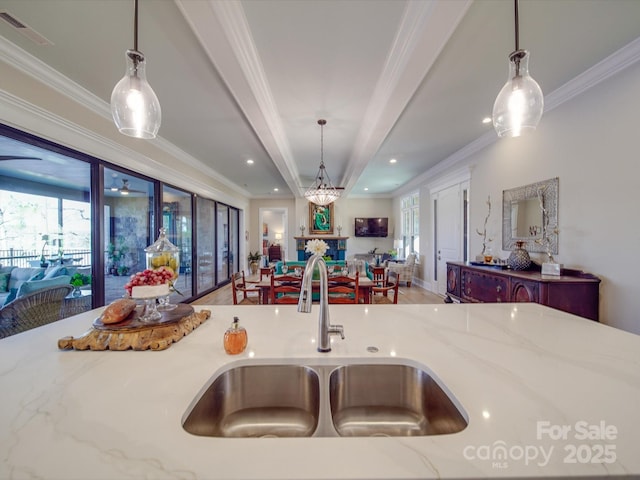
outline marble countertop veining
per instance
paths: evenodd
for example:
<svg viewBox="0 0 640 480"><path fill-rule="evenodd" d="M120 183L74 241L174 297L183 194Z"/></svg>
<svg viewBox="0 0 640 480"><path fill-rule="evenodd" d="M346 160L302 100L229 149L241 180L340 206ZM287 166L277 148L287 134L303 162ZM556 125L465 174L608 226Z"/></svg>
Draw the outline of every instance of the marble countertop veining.
<svg viewBox="0 0 640 480"><path fill-rule="evenodd" d="M316 352L317 305L311 314L298 313L295 306L196 306L212 310L212 317L184 339L163 351L59 351L57 340L68 335L78 336L88 329L101 310L85 313L0 341L0 478L93 479L183 478L188 479L354 479L610 477L640 478L640 337L536 304L425 305L330 306L332 321L344 325L346 340L333 339L333 351L323 354ZM218 370L237 360L270 361L278 359L337 362L353 359L379 361L390 357L428 367L462 406L470 424L457 434L422 437L229 439L193 436L182 429L181 421L192 400ZM246 352L236 356L225 355L221 338L236 314L250 335ZM368 352L368 346L377 346L378 353Z"/></svg>

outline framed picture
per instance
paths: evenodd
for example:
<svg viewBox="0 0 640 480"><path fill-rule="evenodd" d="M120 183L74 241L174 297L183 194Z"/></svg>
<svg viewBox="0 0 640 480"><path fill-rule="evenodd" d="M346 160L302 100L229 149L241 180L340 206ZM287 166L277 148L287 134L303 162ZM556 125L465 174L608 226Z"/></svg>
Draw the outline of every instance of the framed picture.
<svg viewBox="0 0 640 480"><path fill-rule="evenodd" d="M309 204L309 234L312 235L333 234L334 226L334 204L332 203L326 206L317 205L311 202Z"/></svg>
<svg viewBox="0 0 640 480"><path fill-rule="evenodd" d="M267 223L263 223L262 232L263 237L267 237L269 232L268 231L268 225Z"/></svg>

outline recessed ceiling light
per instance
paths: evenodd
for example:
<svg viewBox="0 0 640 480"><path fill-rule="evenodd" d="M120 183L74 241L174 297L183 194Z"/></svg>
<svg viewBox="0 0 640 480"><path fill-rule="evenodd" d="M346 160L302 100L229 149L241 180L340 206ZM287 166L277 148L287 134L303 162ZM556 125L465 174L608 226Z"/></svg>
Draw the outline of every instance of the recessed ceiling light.
<svg viewBox="0 0 640 480"><path fill-rule="evenodd" d="M397 160L394 158L393 158L389 160L389 163L393 164L397 163Z"/></svg>
<svg viewBox="0 0 640 480"><path fill-rule="evenodd" d="M369 190L368 187L364 187L364 191L368 191Z"/></svg>
<svg viewBox="0 0 640 480"><path fill-rule="evenodd" d="M279 187L278 189L277 187L273 189L273 191L278 192L279 191Z"/></svg>
<svg viewBox="0 0 640 480"><path fill-rule="evenodd" d="M492 118L490 117L487 117L483 118L482 122L483 124L487 124L492 122Z"/></svg>
<svg viewBox="0 0 640 480"><path fill-rule="evenodd" d="M246 163L250 165L254 164L254 160L250 159L247 159Z"/></svg>

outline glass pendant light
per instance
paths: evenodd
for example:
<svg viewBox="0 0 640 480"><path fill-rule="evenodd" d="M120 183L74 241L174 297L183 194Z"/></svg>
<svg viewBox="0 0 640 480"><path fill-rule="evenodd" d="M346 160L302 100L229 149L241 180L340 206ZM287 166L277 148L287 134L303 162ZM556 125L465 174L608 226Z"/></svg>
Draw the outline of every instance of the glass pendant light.
<svg viewBox="0 0 640 480"><path fill-rule="evenodd" d="M529 51L519 49L519 33L518 0L514 0L515 16L515 36L516 44L515 51L509 55L509 75L508 80L499 93L494 103L492 119L495 130L500 137L508 136L516 137L528 131L535 130L541 118L544 107L544 99L542 91L538 84L529 74L528 64L529 60Z"/></svg>
<svg viewBox="0 0 640 480"><path fill-rule="evenodd" d="M317 122L321 128L321 160L318 173L313 184L308 188L304 195L307 200L317 205L325 206L337 200L340 196L340 191L332 184L323 161L323 128L327 120L321 119Z"/></svg>
<svg viewBox="0 0 640 480"><path fill-rule="evenodd" d="M145 57L138 49L138 0L134 0L134 48L126 51L126 69L125 76L117 83L112 92L111 99L111 110L114 121L119 131L126 135L138 138L151 139L156 137L161 123L161 110L159 100L146 80L145 63Z"/></svg>

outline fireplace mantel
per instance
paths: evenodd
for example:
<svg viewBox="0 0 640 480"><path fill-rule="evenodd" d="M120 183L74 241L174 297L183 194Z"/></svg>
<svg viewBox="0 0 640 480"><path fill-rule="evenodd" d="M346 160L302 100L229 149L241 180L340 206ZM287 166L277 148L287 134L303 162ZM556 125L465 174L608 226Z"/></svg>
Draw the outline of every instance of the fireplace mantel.
<svg viewBox="0 0 640 480"><path fill-rule="evenodd" d="M296 249L298 253L298 261L306 261L310 255L305 249L306 242L310 240L317 239L325 241L330 246L325 255L329 256L334 260L346 260L347 240L349 237L344 236L326 235L314 235L312 236L298 236L294 237L296 241Z"/></svg>

